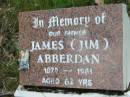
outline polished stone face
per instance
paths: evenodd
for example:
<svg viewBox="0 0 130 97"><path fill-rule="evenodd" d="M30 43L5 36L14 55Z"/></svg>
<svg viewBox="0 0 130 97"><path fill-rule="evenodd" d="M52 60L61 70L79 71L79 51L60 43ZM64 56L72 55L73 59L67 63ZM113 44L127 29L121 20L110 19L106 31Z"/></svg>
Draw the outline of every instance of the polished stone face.
<svg viewBox="0 0 130 97"><path fill-rule="evenodd" d="M95 6L71 8L59 9L39 11L25 12L21 12L19 15L19 42L21 50L29 50L29 70L20 70L20 84L30 86L36 86L66 88L92 89L118 90L123 90L123 34L122 5L107 5L105 6Z"/></svg>

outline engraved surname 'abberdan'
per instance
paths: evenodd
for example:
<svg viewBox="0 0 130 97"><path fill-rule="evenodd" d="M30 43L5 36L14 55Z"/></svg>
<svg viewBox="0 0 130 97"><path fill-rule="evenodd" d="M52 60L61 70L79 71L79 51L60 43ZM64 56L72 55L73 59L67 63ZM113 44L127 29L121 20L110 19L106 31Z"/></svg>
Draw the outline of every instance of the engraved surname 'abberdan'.
<svg viewBox="0 0 130 97"><path fill-rule="evenodd" d="M68 54L42 54L44 55L41 54L38 56L37 63L41 64L46 63L63 63L78 64L87 64L85 63L94 64L99 64L100 62L100 54L95 54L89 55L85 54L87 55L74 54L76 55Z"/></svg>

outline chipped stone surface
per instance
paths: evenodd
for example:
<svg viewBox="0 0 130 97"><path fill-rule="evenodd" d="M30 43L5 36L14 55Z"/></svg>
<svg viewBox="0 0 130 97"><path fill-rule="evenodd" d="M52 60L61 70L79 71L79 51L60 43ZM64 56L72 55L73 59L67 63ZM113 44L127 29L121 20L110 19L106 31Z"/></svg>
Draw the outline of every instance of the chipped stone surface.
<svg viewBox="0 0 130 97"><path fill-rule="evenodd" d="M19 15L19 29L20 33L19 36L20 50L26 50L26 49L30 50L30 61L29 62L30 66L28 71L20 71L20 84L30 86L56 87L61 88L70 88L87 89L120 90L124 90L123 77L123 37L123 24L122 26L123 20L122 11L123 5L108 5L104 6L95 6L71 8L59 9L38 11L26 12L21 12ZM45 54L54 55L63 55L61 63L60 61L54 62L50 61L45 62ZM45 44L48 41L61 41L61 45L54 45L54 48L51 43L51 48L42 48L41 44L44 40ZM53 24L50 20L53 16L57 16L60 20L60 21ZM74 22L67 25L68 22L64 23L66 18L71 18ZM89 46L91 44L91 46L85 47L85 43L83 46L83 49L81 49L81 42L84 43L87 41ZM85 25L85 21L84 17L89 17L91 21ZM43 62L38 63L39 55L43 56ZM35 50L31 50L32 48L32 41L35 41ZM83 56L82 59L83 60L86 58L84 56L88 56L88 60L80 62L81 60L80 56ZM72 35L65 35L65 31L71 31ZM80 31L80 34L76 35L73 34L72 31ZM51 36L50 32L57 33L56 36ZM73 56L72 61L69 60L70 59L69 54ZM79 57L74 57L77 53ZM92 42L95 44L93 45L90 43ZM62 24L56 24L60 22ZM97 40L97 46L95 41ZM36 41L38 45L36 47ZM62 42L64 47L62 48ZM38 20L40 22L35 22ZM91 57L94 55L96 57ZM67 61L67 57L68 58L69 61ZM58 56L59 61L60 57ZM59 30L60 34L58 34ZM49 67L49 71L47 71L48 69ZM51 25L48 24L51 23ZM65 60L65 62L62 61ZM73 60L76 59L78 60Z"/></svg>

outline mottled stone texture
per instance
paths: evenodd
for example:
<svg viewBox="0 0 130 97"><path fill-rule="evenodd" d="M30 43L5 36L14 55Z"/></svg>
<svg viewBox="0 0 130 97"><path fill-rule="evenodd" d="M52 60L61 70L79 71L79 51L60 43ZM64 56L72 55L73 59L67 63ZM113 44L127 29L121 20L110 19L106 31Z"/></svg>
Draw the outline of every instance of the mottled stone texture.
<svg viewBox="0 0 130 97"><path fill-rule="evenodd" d="M123 72L126 72L126 66L123 61L123 34L126 32L123 32L123 13L125 6L121 4L118 5L93 6L72 8L58 9L50 10L46 10L27 12L21 12L19 15L19 45L21 50L31 49L31 41L39 41L37 42L48 40L64 40L64 46L65 46L64 50L59 51L51 50L52 51L46 50L42 50L38 51L30 52L30 58L29 62L30 66L30 69L25 71L20 71L20 85L35 86L52 87L65 88L92 89L113 90L125 90L126 88L126 84L123 77L127 75ZM48 63L44 64L39 64L38 65L37 60L39 54L45 55L43 54L56 54L79 54L83 55L100 54L100 63L98 64L88 64L90 63L82 64L68 64L64 63L60 64L59 63L53 64ZM49 18L53 16L57 16L61 18L67 18L82 17L90 15L88 16L90 16L92 20L87 27L79 25L75 26L64 27L60 27L48 28L47 25L43 28L37 29L32 28L32 18L35 17L40 17L38 18L43 19L46 24L49 20ZM100 49L93 49L89 50L85 49L81 51L73 51L70 46L70 41L74 40L73 39L79 40L83 40L92 39L90 40L98 39L100 42ZM81 30L89 31L89 33L83 36L70 37L66 37L63 35L65 30ZM48 78L46 77L59 78L61 82L59 85L42 84L42 79L43 77ZM105 22L106 23L102 24L96 25L94 19L97 15L101 16L101 15L104 11L106 13ZM93 71L92 74L84 75L86 74L78 75L76 71L77 68L92 68ZM43 69L48 66L52 67L56 67L60 68L58 73L46 74L45 73ZM79 84L78 79L91 79L93 84L92 86L83 86ZM57 37L50 37L48 34L49 31L61 31L61 35ZM64 85L64 82L65 78L73 78L74 84L68 86ZM103 38L107 38L109 42L109 48L105 50L103 49L105 45L104 42ZM63 72L64 69L72 69L72 72L68 73ZM78 42L77 44L74 45L78 45Z"/></svg>

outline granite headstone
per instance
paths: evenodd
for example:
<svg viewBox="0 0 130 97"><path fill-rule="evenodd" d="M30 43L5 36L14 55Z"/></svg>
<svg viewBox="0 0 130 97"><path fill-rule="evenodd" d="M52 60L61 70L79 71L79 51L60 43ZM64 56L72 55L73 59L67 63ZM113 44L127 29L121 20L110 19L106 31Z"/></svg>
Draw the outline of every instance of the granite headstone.
<svg viewBox="0 0 130 97"><path fill-rule="evenodd" d="M51 87L64 88L87 89L115 90L120 90L122 91L127 89L130 81L130 47L129 40L130 42L130 26L129 28L130 23L129 18L127 14L126 5L122 4L118 4L114 5L94 6L80 7L66 8L46 10L35 11L27 12L19 12L19 39L20 49L24 54L24 50L29 52L29 61L28 59L29 68L24 70L20 69L20 84L28 86L36 86Z"/></svg>

